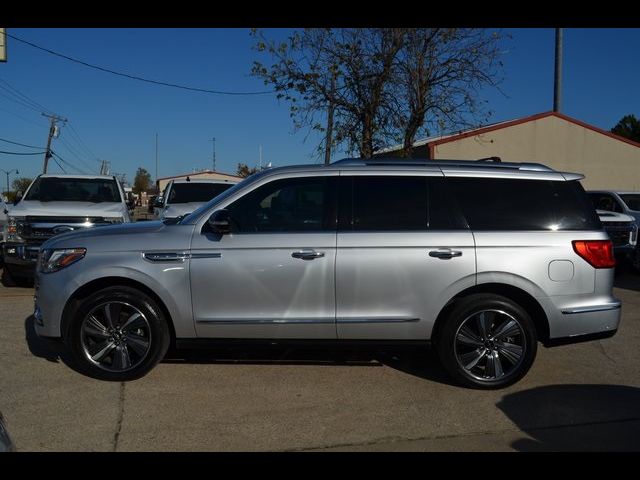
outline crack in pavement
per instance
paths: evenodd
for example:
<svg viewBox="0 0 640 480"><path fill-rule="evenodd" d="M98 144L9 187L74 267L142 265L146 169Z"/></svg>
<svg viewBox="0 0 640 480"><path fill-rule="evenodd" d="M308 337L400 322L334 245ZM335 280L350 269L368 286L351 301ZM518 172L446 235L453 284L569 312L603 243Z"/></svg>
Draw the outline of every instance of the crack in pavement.
<svg viewBox="0 0 640 480"><path fill-rule="evenodd" d="M119 438L121 432L124 413L125 389L125 383L121 381L119 391L118 410L118 416L116 425L116 429L113 440L112 451L116 452L117 450Z"/></svg>
<svg viewBox="0 0 640 480"><path fill-rule="evenodd" d="M614 358L611 357L606 350L602 342L601 341L597 341L596 344L599 348L600 352L604 355L603 356L613 363L617 363Z"/></svg>
<svg viewBox="0 0 640 480"><path fill-rule="evenodd" d="M282 450L285 452L296 452L318 450L333 448L368 446L391 442L433 440L438 440L459 438L488 435L511 433L521 433L527 435L532 433L564 428L583 427L640 421L640 417L629 418L591 422L576 423L518 429L509 429L463 433L459 434L429 436L409 438L405 438L396 436L388 437L384 437L369 441L318 446L288 449Z"/></svg>

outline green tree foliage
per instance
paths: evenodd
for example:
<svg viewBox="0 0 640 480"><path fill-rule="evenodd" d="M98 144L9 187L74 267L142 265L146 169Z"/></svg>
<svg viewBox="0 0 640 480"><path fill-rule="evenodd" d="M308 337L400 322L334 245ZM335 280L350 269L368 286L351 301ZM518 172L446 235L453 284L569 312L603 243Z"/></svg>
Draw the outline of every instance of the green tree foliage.
<svg viewBox="0 0 640 480"><path fill-rule="evenodd" d="M32 178L24 177L19 177L14 179L11 183L11 185L14 191L21 191L24 193L30 185L32 183L33 179Z"/></svg>
<svg viewBox="0 0 640 480"><path fill-rule="evenodd" d="M610 131L615 134L626 138L636 142L640 142L640 121L633 114L625 115Z"/></svg>
<svg viewBox="0 0 640 480"><path fill-rule="evenodd" d="M21 191L23 195L34 179L26 177L19 177L14 179L11 183L12 191L6 192L6 195L8 202L13 202L16 198L17 192Z"/></svg>
<svg viewBox="0 0 640 480"><path fill-rule="evenodd" d="M140 166L137 170L134 180L134 184L132 188L132 191L137 194L146 191L150 188L151 184L151 174L145 169Z"/></svg>
<svg viewBox="0 0 640 480"><path fill-rule="evenodd" d="M255 50L271 57L269 63L254 62L252 73L274 88L278 98L290 102L290 115L296 129L304 127L324 133L324 124L329 105L334 106L334 118L332 147L343 146L351 153L356 153L363 157L371 157L376 149L402 142L404 155L410 156L416 135L438 133L477 125L488 120L490 114L479 97L480 90L487 86L497 86L502 65L499 61L501 34L484 29L450 28L353 28L333 29L310 28L295 32L284 42L269 41L259 29L252 32L256 40ZM318 145L318 153L323 149L324 141Z"/></svg>
<svg viewBox="0 0 640 480"><path fill-rule="evenodd" d="M246 164L242 163L238 163L236 174L237 176L245 178L257 172L260 169L257 167L250 167Z"/></svg>

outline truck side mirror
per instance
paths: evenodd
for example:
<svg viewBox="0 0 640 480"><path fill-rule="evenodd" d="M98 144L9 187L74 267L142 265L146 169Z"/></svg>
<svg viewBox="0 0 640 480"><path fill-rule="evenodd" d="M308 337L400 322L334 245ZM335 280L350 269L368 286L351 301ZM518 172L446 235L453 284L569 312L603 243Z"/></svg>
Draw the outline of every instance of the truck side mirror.
<svg viewBox="0 0 640 480"><path fill-rule="evenodd" d="M16 192L16 195L13 204L14 206L18 204L22 198L23 196L23 191L20 190Z"/></svg>

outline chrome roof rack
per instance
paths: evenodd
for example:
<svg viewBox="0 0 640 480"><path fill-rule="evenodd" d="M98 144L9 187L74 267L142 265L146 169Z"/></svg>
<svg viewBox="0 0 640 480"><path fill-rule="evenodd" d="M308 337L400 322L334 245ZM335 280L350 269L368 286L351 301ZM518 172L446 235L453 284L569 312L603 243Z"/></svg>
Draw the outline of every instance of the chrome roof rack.
<svg viewBox="0 0 640 480"><path fill-rule="evenodd" d="M489 168L519 170L536 171L544 171L552 172L556 171L545 165L536 163L503 162L497 157L490 157L477 160L448 160L411 159L391 157L365 159L357 158L346 158L334 162L330 165L343 166L429 166L449 168Z"/></svg>

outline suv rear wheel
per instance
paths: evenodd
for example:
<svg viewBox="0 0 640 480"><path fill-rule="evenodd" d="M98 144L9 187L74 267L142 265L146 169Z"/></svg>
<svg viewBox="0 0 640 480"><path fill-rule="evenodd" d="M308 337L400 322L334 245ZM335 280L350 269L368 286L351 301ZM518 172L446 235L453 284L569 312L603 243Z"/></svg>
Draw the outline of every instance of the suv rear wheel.
<svg viewBox="0 0 640 480"><path fill-rule="evenodd" d="M170 341L170 334L166 320L155 301L137 289L122 286L105 288L84 299L75 310L65 341L77 364L84 372L93 377L105 380L121 381L132 380L142 377L161 361L168 349Z"/></svg>
<svg viewBox="0 0 640 480"><path fill-rule="evenodd" d="M514 383L520 379L527 373L534 361L537 349L537 337L535 327L528 313L520 306L506 297L490 294L475 294L460 300L450 313L438 337L436 347L443 366L454 379L465 386L487 389L502 388Z"/></svg>

